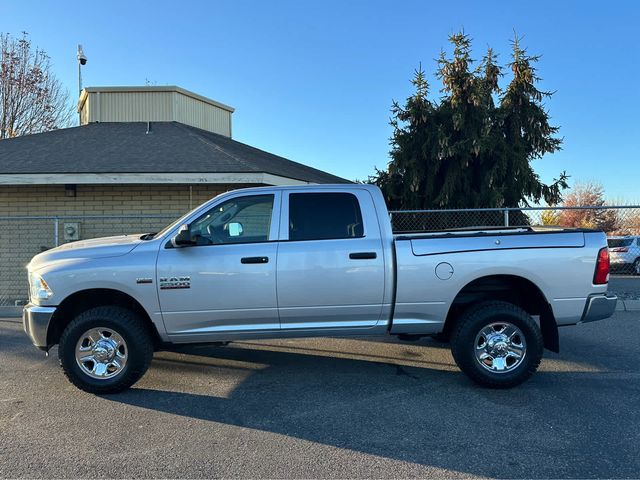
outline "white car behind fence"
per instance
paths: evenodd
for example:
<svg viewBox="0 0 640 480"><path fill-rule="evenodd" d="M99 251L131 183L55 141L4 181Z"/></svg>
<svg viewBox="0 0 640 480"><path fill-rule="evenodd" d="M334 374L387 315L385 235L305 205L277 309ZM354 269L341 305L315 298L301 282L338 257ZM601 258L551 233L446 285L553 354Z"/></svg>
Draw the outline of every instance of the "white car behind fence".
<svg viewBox="0 0 640 480"><path fill-rule="evenodd" d="M610 261L612 270L640 275L640 236L615 236L608 237L607 241L610 252Z"/></svg>

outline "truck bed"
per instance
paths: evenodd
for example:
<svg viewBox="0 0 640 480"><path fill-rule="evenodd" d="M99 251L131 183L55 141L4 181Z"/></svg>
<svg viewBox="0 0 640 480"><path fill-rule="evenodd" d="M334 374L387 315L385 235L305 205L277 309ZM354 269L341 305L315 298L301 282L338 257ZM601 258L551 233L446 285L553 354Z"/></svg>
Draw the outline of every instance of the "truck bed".
<svg viewBox="0 0 640 480"><path fill-rule="evenodd" d="M411 241L413 255L424 255L474 251L499 250L530 248L568 248L585 247L584 234L593 230L577 229L553 229L549 228L537 229L530 227L518 227L508 228L503 227L488 229L466 229L436 232L426 232L411 234L394 235L395 241Z"/></svg>
<svg viewBox="0 0 640 480"><path fill-rule="evenodd" d="M504 277L525 278L539 289L552 309L558 324L574 324L580 321L589 293L606 293L606 285L594 285L593 280L597 255L605 240L602 232L584 229L517 227L493 227L394 235L397 262L396 301L393 321L394 329L406 329L409 324L416 333L438 331L450 305L461 289L478 279L499 275Z"/></svg>
<svg viewBox="0 0 640 480"><path fill-rule="evenodd" d="M499 226L490 226L488 227L480 226L441 230L393 231L394 237L399 240L423 238L463 236L502 235L519 235L523 234L556 233L581 232L586 233L599 231L592 229L571 227L543 226L515 226L511 227Z"/></svg>

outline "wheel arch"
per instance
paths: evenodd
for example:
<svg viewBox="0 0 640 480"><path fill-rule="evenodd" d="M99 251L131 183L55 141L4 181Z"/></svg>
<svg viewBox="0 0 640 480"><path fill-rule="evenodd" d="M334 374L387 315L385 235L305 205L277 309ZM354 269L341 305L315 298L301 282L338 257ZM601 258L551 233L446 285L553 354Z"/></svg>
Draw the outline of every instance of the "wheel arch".
<svg viewBox="0 0 640 480"><path fill-rule="evenodd" d="M443 332L446 336L450 335L461 314L469 308L480 303L492 300L499 300L514 304L525 310L530 315L539 317L545 348L555 352L559 352L559 342L557 324L550 304L543 292L535 283L528 279L517 275L507 274L481 276L466 284L456 295L449 309L444 325Z"/></svg>
<svg viewBox="0 0 640 480"><path fill-rule="evenodd" d="M125 308L134 312L141 318L148 329L153 340L154 347L158 347L162 342L156 327L144 307L132 296L119 290L102 288L93 288L78 291L68 296L60 303L51 319L47 333L47 344L51 346L58 343L63 332L66 327L77 315L94 307L111 305Z"/></svg>

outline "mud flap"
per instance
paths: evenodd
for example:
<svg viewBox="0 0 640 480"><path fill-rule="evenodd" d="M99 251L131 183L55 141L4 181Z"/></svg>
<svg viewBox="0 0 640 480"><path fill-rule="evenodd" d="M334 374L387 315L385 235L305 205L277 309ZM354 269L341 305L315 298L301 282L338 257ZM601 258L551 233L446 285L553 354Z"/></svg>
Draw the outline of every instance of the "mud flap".
<svg viewBox="0 0 640 480"><path fill-rule="evenodd" d="M544 312L540 316L540 324L541 332L543 337L544 347L552 352L559 353L559 337L558 328L554 317L550 307L548 305Z"/></svg>

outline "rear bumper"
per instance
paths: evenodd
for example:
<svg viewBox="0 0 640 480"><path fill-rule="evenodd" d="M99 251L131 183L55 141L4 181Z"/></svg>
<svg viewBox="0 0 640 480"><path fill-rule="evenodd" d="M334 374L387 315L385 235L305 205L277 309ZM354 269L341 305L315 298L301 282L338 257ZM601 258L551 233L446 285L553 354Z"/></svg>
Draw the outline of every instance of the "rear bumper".
<svg viewBox="0 0 640 480"><path fill-rule="evenodd" d="M47 336L50 322L53 315L55 313L56 307L46 307L29 304L23 308L23 326L24 330L30 338L33 344L40 349L47 350L49 346L47 343Z"/></svg>
<svg viewBox="0 0 640 480"><path fill-rule="evenodd" d="M627 259L623 258L611 258L610 261L610 266L613 267L620 267L629 266L633 264L635 259L631 258Z"/></svg>
<svg viewBox="0 0 640 480"><path fill-rule="evenodd" d="M583 315L580 323L585 323L604 319L612 316L615 311L617 300L617 295L599 294L597 295L592 295L588 297Z"/></svg>

